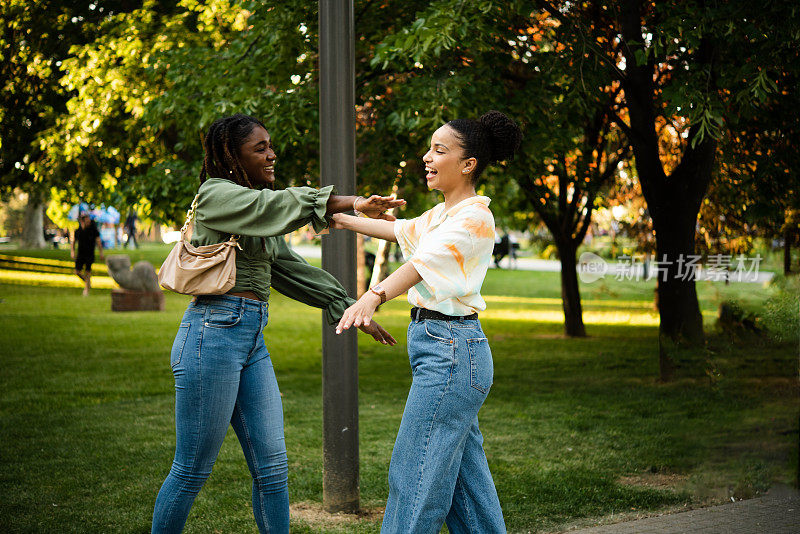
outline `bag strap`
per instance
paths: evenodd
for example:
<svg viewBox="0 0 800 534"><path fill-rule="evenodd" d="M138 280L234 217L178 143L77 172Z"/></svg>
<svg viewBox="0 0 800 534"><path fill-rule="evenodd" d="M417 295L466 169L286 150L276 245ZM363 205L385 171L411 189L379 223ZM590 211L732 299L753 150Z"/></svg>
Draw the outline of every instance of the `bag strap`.
<svg viewBox="0 0 800 534"><path fill-rule="evenodd" d="M187 230L190 223L194 218L198 200L199 196L199 192L194 198L191 204L190 208L187 212L186 219L184 224L181 229L181 234L184 234Z"/></svg>
<svg viewBox="0 0 800 534"><path fill-rule="evenodd" d="M181 233L182 239L185 234L191 221L195 218L195 214L199 196L199 192L194 198L191 204L190 208L187 212L185 223L181 229ZM241 236L242 235L237 235L231 234L229 241L233 241L237 248L242 249L238 242Z"/></svg>

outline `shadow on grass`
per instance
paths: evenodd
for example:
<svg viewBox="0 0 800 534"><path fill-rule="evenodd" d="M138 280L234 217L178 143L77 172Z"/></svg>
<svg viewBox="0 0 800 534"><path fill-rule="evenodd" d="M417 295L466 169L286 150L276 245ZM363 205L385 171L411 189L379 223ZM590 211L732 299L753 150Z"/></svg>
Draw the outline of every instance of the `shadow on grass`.
<svg viewBox="0 0 800 534"><path fill-rule="evenodd" d="M711 334L708 349L671 384L657 383L657 326L588 321L586 339L562 338L560 323L536 319L555 305L498 296L482 319L495 359L494 387L480 415L486 449L510 531L552 531L581 519L691 505L756 494L774 481L790 482L796 469L798 395L795 347L748 339L731 340ZM148 531L153 501L170 464L174 446L173 387L167 354L188 297L167 294L165 313L112 314L108 291L98 290L85 300L75 289L0 285L0 344L4 371L0 377L0 430L3 436L0 511L5 531ZM321 503L321 313L275 294L270 305L270 322L265 333L283 395L292 503ZM362 505L373 510L385 504L388 463L410 380L403 333L408 323L408 304L390 301L376 317L401 343L390 349L361 337L359 341L361 474ZM236 438L230 434L224 444L214 472L193 509L187 532L256 532L249 507L250 478ZM341 525L331 522L330 532L378 532L380 521L369 519ZM637 303L633 290L622 288L614 299L603 300L601 313L615 308L612 301ZM648 291L639 291L640 306L624 304L625 313L648 315ZM527 287L548 287L553 280L525 272ZM319 528L299 517L295 531L316 532ZM656 474L664 484L646 484ZM711 362L719 377L706 373Z"/></svg>

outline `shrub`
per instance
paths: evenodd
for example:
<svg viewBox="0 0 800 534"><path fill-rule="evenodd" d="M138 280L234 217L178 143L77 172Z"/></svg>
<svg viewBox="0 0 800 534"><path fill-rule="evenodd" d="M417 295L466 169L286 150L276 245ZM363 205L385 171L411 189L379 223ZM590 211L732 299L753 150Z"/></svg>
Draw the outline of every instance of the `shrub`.
<svg viewBox="0 0 800 534"><path fill-rule="evenodd" d="M720 304L717 323L721 330L728 332L742 331L744 330L759 331L760 318L754 312L749 310L745 310L737 301L727 300Z"/></svg>
<svg viewBox="0 0 800 534"><path fill-rule="evenodd" d="M796 276L788 277L776 274L771 285L774 292L773 296L767 300L762 322L772 338L780 342L798 341L800 337L800 277Z"/></svg>

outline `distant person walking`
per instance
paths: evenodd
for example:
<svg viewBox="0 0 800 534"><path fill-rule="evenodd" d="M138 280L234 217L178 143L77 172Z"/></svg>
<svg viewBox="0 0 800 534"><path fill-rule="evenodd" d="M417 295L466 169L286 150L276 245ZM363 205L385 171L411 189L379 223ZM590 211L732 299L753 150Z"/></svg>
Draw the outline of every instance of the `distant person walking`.
<svg viewBox="0 0 800 534"><path fill-rule="evenodd" d="M71 256L75 261L75 274L84 281L83 296L88 296L91 285L91 273L92 265L95 260L95 246L99 250L100 260L104 261L103 247L99 232L95 224L88 213L84 212L79 217L80 227L74 232L71 247Z"/></svg>
<svg viewBox="0 0 800 534"><path fill-rule="evenodd" d="M124 226L124 232L126 233L127 237L124 247L127 248L130 246L133 248L138 248L138 244L136 240L136 226L137 216L135 212L131 212L126 219Z"/></svg>

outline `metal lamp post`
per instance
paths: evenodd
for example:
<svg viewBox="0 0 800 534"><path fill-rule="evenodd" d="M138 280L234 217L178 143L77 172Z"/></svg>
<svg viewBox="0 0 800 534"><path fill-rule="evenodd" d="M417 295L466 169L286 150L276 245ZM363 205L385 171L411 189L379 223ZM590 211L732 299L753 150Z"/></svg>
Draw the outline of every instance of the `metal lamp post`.
<svg viewBox="0 0 800 534"><path fill-rule="evenodd" d="M354 52L354 17L352 0L320 0L319 8L321 181L323 185L335 185L339 194L346 195L354 194L356 189L355 168L355 75ZM322 372L324 473L323 478L323 508L329 512L358 512L360 495L359 483L358 384L357 336L355 328L337 336L332 328L323 323L323 367ZM356 296L356 237L352 232L336 232L322 239L322 267L335 276L352 296Z"/></svg>

